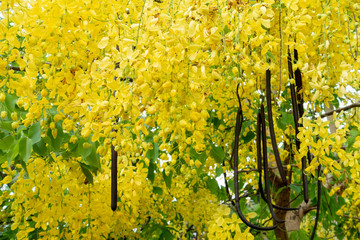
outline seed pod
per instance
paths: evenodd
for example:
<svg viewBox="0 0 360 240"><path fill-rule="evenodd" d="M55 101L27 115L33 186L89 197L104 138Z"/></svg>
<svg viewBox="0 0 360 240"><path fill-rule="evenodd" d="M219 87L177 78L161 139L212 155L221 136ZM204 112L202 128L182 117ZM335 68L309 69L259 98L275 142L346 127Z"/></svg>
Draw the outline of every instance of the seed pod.
<svg viewBox="0 0 360 240"><path fill-rule="evenodd" d="M273 206L271 200L271 194L269 185L268 170L267 151L266 136L266 132L265 117L264 108L262 104L261 107L261 116L262 122L261 120L262 134L263 132L262 137L263 157L264 173L265 189L267 197L267 202L270 212L272 216L275 221L281 223L285 222L285 221L278 218L275 213L273 209Z"/></svg>
<svg viewBox="0 0 360 240"><path fill-rule="evenodd" d="M303 86L302 85L302 79L301 72L299 68L298 67L295 71L295 80L297 91L298 106L299 112L300 117L302 117L304 113L304 108L303 106L304 102L302 94L300 94L300 90L301 91ZM296 64L298 61L298 53L296 49L294 49L294 63Z"/></svg>
<svg viewBox="0 0 360 240"><path fill-rule="evenodd" d="M115 150L113 144L111 147L111 208L114 212L116 210L117 206L117 153Z"/></svg>
<svg viewBox="0 0 360 240"><path fill-rule="evenodd" d="M295 130L296 136L298 135L299 131L299 115L297 101L297 97L295 89L295 86L292 82L290 85L292 104L294 121L295 125ZM308 192L307 175L305 174L306 164L306 157L304 156L301 161L302 163L302 177L303 185L304 197L304 201L307 203L309 201ZM293 77L292 60L290 52L288 52L288 62L289 78L292 79ZM296 146L298 152L300 148L300 142L296 137Z"/></svg>
<svg viewBox="0 0 360 240"><path fill-rule="evenodd" d="M271 95L271 73L269 69L267 69L266 72L266 97L268 114L268 118L270 134L273 150L276 162L279 170L280 176L284 185L287 185L287 181L284 169L281 162L275 135L273 120L272 114Z"/></svg>
<svg viewBox="0 0 360 240"><path fill-rule="evenodd" d="M316 213L315 222L312 234L310 239L313 240L315 236L316 230L318 223L319 219L319 215L321 204L321 188L322 184L321 180L318 179L317 188L317 199L318 197L317 205L317 209ZM319 165L318 168L318 178L320 177L321 171L321 165Z"/></svg>
<svg viewBox="0 0 360 240"><path fill-rule="evenodd" d="M295 81L296 85L297 95L298 104L299 118L303 117L304 113L304 103L303 92L301 95L300 92L303 88L301 72L299 68L298 67L295 71ZM294 49L294 63L297 63L298 61L298 53L296 49ZM307 155L308 161L309 166L312 160L312 159L309 148L308 149ZM299 126L301 126L300 123Z"/></svg>
<svg viewBox="0 0 360 240"><path fill-rule="evenodd" d="M267 198L265 195L262 184L262 168L261 139L261 134L265 135L265 139L266 137L266 131L265 133L261 131L262 125L262 120L263 118L265 122L265 117L264 115L263 104L257 116L257 127L256 138L257 152L257 156L258 170L259 174L258 187L260 194L262 198L265 202L268 202ZM280 210L290 211L294 210L298 210L298 208L290 208L279 206L272 204L272 208L273 207Z"/></svg>
<svg viewBox="0 0 360 240"><path fill-rule="evenodd" d="M239 137L241 130L243 119L241 104L240 98L238 93L239 83L237 86L237 96L239 103L239 107L237 112L236 121L235 133L235 137L234 154L233 152L234 160L234 181L235 201L235 205L238 215L243 222L248 226L254 229L261 231L273 230L278 226L276 225L269 227L261 227L253 224L246 219L242 213L239 204L239 196L238 175L238 153L239 141Z"/></svg>

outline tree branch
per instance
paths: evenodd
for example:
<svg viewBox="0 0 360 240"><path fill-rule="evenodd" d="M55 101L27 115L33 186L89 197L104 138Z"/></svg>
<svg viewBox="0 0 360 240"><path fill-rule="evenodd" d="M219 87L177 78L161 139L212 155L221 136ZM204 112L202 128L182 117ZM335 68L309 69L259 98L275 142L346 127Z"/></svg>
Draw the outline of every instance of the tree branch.
<svg viewBox="0 0 360 240"><path fill-rule="evenodd" d="M347 218L351 218L355 219L360 220L360 218L355 216L350 216L346 214L343 216Z"/></svg>
<svg viewBox="0 0 360 240"><path fill-rule="evenodd" d="M248 173L256 171L258 171L258 168L250 168L252 169L239 170L238 172L239 174L242 173ZM268 167L268 169L275 169L279 168L276 166L272 166L274 167ZM293 167L299 167L295 164L290 164L292 168ZM286 165L283 165L283 167L286 167Z"/></svg>
<svg viewBox="0 0 360 240"><path fill-rule="evenodd" d="M339 113L339 112L348 110L356 107L360 107L360 102L358 102L344 107L342 108L335 109L333 110L320 115L321 119L322 118L332 115L335 112Z"/></svg>
<svg viewBox="0 0 360 240"><path fill-rule="evenodd" d="M16 66L8 66L7 69L17 71L21 71L21 68Z"/></svg>

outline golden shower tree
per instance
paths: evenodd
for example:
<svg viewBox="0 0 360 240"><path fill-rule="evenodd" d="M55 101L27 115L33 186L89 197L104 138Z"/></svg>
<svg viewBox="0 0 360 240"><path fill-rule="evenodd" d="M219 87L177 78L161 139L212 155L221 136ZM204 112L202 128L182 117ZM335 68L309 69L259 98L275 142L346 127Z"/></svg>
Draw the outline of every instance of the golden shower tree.
<svg viewBox="0 0 360 240"><path fill-rule="evenodd" d="M358 1L338 0L318 1L300 0L228 1L216 0L110 0L106 1L84 0L0 0L0 162L1 166L0 215L0 237L6 239L262 239L302 239L318 237L358 238L360 233L360 181L359 70L359 34L360 6ZM117 172L110 172L116 161Z"/></svg>

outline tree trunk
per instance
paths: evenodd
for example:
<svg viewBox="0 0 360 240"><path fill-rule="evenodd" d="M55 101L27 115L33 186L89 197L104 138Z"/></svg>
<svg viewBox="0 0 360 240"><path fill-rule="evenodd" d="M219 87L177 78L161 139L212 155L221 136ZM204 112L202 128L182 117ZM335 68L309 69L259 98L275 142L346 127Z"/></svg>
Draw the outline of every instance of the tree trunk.
<svg viewBox="0 0 360 240"><path fill-rule="evenodd" d="M288 239L287 228L286 224L287 222L286 216L288 211L280 210L276 209L275 214L281 219L286 221L283 223L278 223L278 228L275 229L275 233L276 237L282 240L286 240ZM279 193L275 199L275 204L279 206L289 207L290 197L290 188L288 187L285 188L284 187L280 193ZM275 188L278 189L278 187Z"/></svg>

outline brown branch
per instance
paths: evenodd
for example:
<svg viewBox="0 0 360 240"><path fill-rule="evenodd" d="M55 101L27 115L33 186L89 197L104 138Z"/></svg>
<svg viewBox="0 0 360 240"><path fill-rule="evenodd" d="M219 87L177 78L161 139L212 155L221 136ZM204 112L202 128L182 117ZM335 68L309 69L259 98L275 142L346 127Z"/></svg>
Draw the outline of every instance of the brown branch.
<svg viewBox="0 0 360 240"><path fill-rule="evenodd" d="M239 175L241 173L248 173L256 171L258 171L258 169L256 168L250 168L252 169L248 169L240 170L238 171ZM273 167L268 167L268 169L276 169L279 167L275 166ZM295 164L291 164L291 167L297 167L297 165ZM286 167L286 165L283 165L283 167Z"/></svg>
<svg viewBox="0 0 360 240"><path fill-rule="evenodd" d="M344 107L342 108L335 109L333 110L320 115L321 119L322 118L332 115L335 112L339 113L339 112L348 110L356 107L360 107L360 102L358 102Z"/></svg>
<svg viewBox="0 0 360 240"><path fill-rule="evenodd" d="M344 217L349 218L360 220L360 218L355 216L350 216L346 214L345 213Z"/></svg>
<svg viewBox="0 0 360 240"><path fill-rule="evenodd" d="M345 231L343 231L341 232L336 234L330 237L324 237L326 238L322 237L318 237L321 239L331 239L337 237L337 236L345 233Z"/></svg>
<svg viewBox="0 0 360 240"><path fill-rule="evenodd" d="M7 68L8 70L21 71L21 68L16 66L8 66Z"/></svg>

